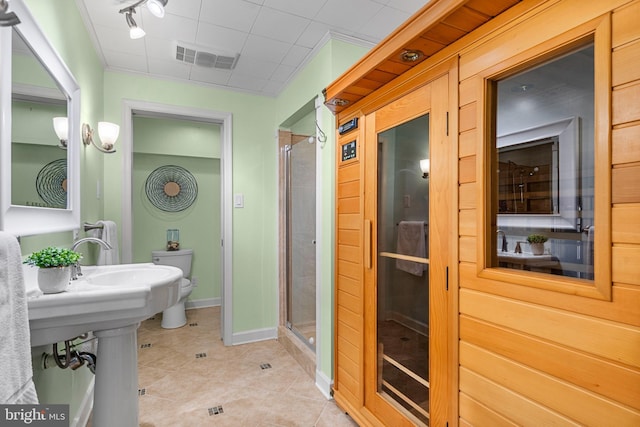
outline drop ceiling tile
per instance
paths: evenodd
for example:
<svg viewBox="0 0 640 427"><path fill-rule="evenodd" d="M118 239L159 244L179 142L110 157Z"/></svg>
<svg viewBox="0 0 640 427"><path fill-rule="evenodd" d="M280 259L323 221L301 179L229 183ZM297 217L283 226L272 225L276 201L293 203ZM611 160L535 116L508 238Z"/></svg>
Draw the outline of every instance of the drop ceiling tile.
<svg viewBox="0 0 640 427"><path fill-rule="evenodd" d="M187 64L181 63L177 61L165 60L153 58L149 58L148 65L149 73L159 77L166 76L179 79L189 79L192 66Z"/></svg>
<svg viewBox="0 0 640 427"><path fill-rule="evenodd" d="M291 43L295 42L310 23L309 19L303 18L283 12L264 7L259 14L251 30L251 34L262 36L281 41Z"/></svg>
<svg viewBox="0 0 640 427"><path fill-rule="evenodd" d="M241 56L239 59L234 72L241 75L265 79L269 79L279 65L276 63L270 62L247 56Z"/></svg>
<svg viewBox="0 0 640 427"><path fill-rule="evenodd" d="M195 81L214 84L218 85L222 85L226 86L232 74L231 71L225 70L221 70L210 68L201 67L193 66L191 70L190 80Z"/></svg>
<svg viewBox="0 0 640 427"><path fill-rule="evenodd" d="M284 83L288 81L294 73L297 68L282 64L279 64L276 69L271 76L270 80L275 82Z"/></svg>
<svg viewBox="0 0 640 427"><path fill-rule="evenodd" d="M248 33L207 23L201 22L198 28L196 39L196 44L204 48L219 49L230 52L240 52L245 44L248 34Z"/></svg>
<svg viewBox="0 0 640 427"><path fill-rule="evenodd" d="M274 63L280 63L288 52L292 45L292 43L285 43L278 41L252 35L249 35L245 45L241 53L244 56L251 57Z"/></svg>
<svg viewBox="0 0 640 427"><path fill-rule="evenodd" d="M262 94L268 96L275 96L279 94L284 88L287 84L273 81L269 81L262 89Z"/></svg>
<svg viewBox="0 0 640 427"><path fill-rule="evenodd" d="M322 39L326 35L330 28L329 25L319 22L313 21L305 30L301 35L296 42L296 44L305 47L310 48L314 48Z"/></svg>
<svg viewBox="0 0 640 427"><path fill-rule="evenodd" d="M328 0L316 16L316 20L329 24L332 29L344 30L348 33L360 28L377 13L381 10L383 6L370 0L351 0L347 1L341 0Z"/></svg>
<svg viewBox="0 0 640 427"><path fill-rule="evenodd" d="M147 61L145 56L139 55L134 55L118 51L108 50L104 50L103 52L108 67L114 69L129 71L141 72L143 73L148 72Z"/></svg>
<svg viewBox="0 0 640 427"><path fill-rule="evenodd" d="M305 18L313 18L327 1L325 0L264 0L264 6L285 12Z"/></svg>
<svg viewBox="0 0 640 427"><path fill-rule="evenodd" d="M205 0L202 4L200 19L202 21L245 32L249 32L259 12L260 8L258 5L241 0L229 1L231 0Z"/></svg>
<svg viewBox="0 0 640 427"><path fill-rule="evenodd" d="M414 13L425 5L431 1L429 0L395 0L387 2L387 6L395 8L410 14L410 15Z"/></svg>
<svg viewBox="0 0 640 427"><path fill-rule="evenodd" d="M196 39L196 35L197 21L195 20L175 15L165 14L164 18L161 19L154 16L150 14L144 16L144 26L140 26L146 31L148 37L156 37L167 38L171 37L175 40L179 40L187 42L194 43ZM166 31L171 28L171 31Z"/></svg>
<svg viewBox="0 0 640 427"><path fill-rule="evenodd" d="M139 56L145 55L145 42L144 38L134 40L129 37L129 32L126 28L124 31L114 31L112 28L99 26L94 27L98 39L102 48L103 52L109 50L114 52L118 51L126 54L141 55Z"/></svg>
<svg viewBox="0 0 640 427"><path fill-rule="evenodd" d="M176 45L175 41L151 36L145 37L146 49L147 54L149 58L153 58L159 60L169 61L170 60L174 60L175 56L175 51Z"/></svg>
<svg viewBox="0 0 640 427"><path fill-rule="evenodd" d="M282 61L282 65L283 64L290 66L296 67L302 64L303 62L311 52L311 49L301 46L295 45L291 47L291 48Z"/></svg>
<svg viewBox="0 0 640 427"><path fill-rule="evenodd" d="M254 77L242 75L235 72L228 81L227 85L233 88L259 92L265 87L268 82L266 79L259 79Z"/></svg>
<svg viewBox="0 0 640 427"><path fill-rule="evenodd" d="M365 35L373 39L382 39L393 31L411 16L410 14L391 7L385 6L375 15L363 27L359 29L358 33Z"/></svg>
<svg viewBox="0 0 640 427"><path fill-rule="evenodd" d="M104 1L84 0L83 4L92 22L99 25L114 28L121 28L123 24L125 29L128 28L125 21L124 15L117 12L124 6L108 1Z"/></svg>
<svg viewBox="0 0 640 427"><path fill-rule="evenodd" d="M199 16L202 2L202 0L176 0L174 1L170 1L165 8L165 18L167 14L177 15L188 18L197 20Z"/></svg>

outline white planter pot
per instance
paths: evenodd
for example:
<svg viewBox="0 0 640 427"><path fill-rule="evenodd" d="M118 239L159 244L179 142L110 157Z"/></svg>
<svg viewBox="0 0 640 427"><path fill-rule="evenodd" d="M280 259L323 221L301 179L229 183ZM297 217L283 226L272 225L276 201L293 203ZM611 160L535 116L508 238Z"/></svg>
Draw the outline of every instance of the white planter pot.
<svg viewBox="0 0 640 427"><path fill-rule="evenodd" d="M543 255L544 253L544 243L531 243L530 245L532 254L535 255Z"/></svg>
<svg viewBox="0 0 640 427"><path fill-rule="evenodd" d="M38 268L38 285L41 291L46 294L55 293L59 293L65 291L70 281L71 270L71 266L64 266L66 267Z"/></svg>

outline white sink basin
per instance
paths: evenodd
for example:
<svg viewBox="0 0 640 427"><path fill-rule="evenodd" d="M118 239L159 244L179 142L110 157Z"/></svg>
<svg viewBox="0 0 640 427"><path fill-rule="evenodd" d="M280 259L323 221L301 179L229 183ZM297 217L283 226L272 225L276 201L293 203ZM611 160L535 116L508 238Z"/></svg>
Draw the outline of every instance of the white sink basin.
<svg viewBox="0 0 640 427"><path fill-rule="evenodd" d="M182 271L175 267L142 263L105 266L82 267L83 275L71 283L66 291L58 294L37 294L28 298L28 309L32 346L45 345L70 339L89 331L97 331L118 328L139 322L175 304L179 300ZM35 280L35 275L25 270L25 281ZM33 289L33 283L27 283L27 288Z"/></svg>

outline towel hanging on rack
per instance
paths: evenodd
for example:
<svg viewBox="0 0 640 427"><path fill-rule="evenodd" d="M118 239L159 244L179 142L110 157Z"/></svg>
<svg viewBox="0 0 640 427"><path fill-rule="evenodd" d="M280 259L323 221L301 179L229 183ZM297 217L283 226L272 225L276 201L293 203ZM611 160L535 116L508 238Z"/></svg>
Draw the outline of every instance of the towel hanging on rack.
<svg viewBox="0 0 640 427"><path fill-rule="evenodd" d="M426 238L425 225L424 221L401 221L398 225L397 248L397 253L399 254L425 258L427 253L426 248ZM396 259L396 268L411 274L421 277L426 268L426 264L406 260Z"/></svg>

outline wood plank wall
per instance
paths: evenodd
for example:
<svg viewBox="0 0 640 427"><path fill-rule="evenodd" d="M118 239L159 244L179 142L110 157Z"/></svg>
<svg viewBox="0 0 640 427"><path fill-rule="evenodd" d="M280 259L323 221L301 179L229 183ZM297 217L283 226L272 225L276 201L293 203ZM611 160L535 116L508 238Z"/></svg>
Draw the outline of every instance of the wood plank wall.
<svg viewBox="0 0 640 427"><path fill-rule="evenodd" d="M335 335L337 339L334 344L334 354L336 370L334 374L334 395L337 401L357 419L359 406L351 406L356 402L361 405L363 401L364 322L363 317L363 238L362 231L364 198L363 200L361 157L364 149L360 144L359 129L338 137L336 153L337 175L337 215L335 275ZM357 144L357 157L343 162L341 160L342 145L354 140Z"/></svg>
<svg viewBox="0 0 640 427"><path fill-rule="evenodd" d="M640 426L640 25L640 1L596 1L564 0L544 4L493 36L463 51L460 56L459 112L459 335L459 423L463 426L564 425L615 426ZM604 133L611 132L611 223L611 258L604 261L611 264L612 300L585 297L492 279L482 275L482 231L485 206L483 184L483 72L509 57L597 19L610 19L612 71L611 106L611 126ZM595 162L610 161L599 157Z"/></svg>

